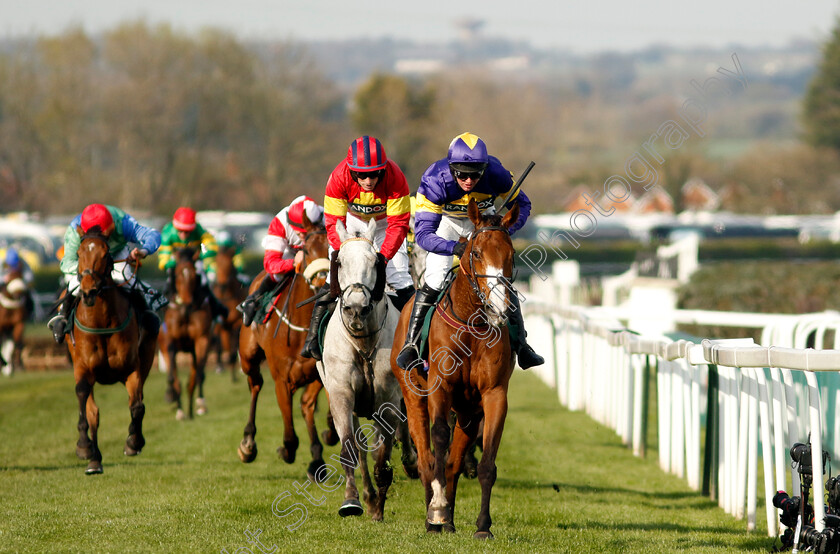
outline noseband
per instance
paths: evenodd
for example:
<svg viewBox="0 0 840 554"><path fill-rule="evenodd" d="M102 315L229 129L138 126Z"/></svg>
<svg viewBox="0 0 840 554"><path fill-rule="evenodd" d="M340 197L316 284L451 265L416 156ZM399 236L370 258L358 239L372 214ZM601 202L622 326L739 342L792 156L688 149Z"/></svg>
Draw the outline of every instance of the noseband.
<svg viewBox="0 0 840 554"><path fill-rule="evenodd" d="M369 308L378 303L384 298L385 276L385 267L379 268L379 257L377 257L377 278L375 283L373 289L363 283L353 283L342 289L339 298L340 307L342 311L345 305L345 297L347 292L360 292L365 293L369 301L367 305ZM387 316L388 302L386 302L386 313L377 329L369 333L362 335L353 334L342 317L340 318L347 332L354 338L366 338L379 333L384 326ZM368 243L375 249L374 243L364 236L348 237L342 244L353 241L363 241ZM369 313L374 313L372 309Z"/></svg>

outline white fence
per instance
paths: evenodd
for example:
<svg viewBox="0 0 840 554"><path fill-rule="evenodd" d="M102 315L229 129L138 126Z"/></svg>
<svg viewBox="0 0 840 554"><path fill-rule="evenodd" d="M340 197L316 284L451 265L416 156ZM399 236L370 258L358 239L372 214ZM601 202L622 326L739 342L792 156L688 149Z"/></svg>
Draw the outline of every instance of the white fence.
<svg viewBox="0 0 840 554"><path fill-rule="evenodd" d="M775 536L781 531L777 511L770 503L777 489L799 496L799 472L791 468L790 447L795 442L806 443L810 439L815 476L822 466L821 451L828 450L833 460L840 460L840 418L836 417L840 398L840 314L834 312L800 316L676 310L671 314L675 322L761 329L759 346L752 339L685 341L659 336L641 336L624 327L626 321L640 316L618 308L567 307L527 301L523 307L531 344L546 346L537 349L547 358L545 364L532 370L557 391L560 402L571 410L585 410L591 417L614 430L636 455L645 455L650 372L656 371L656 407L659 466L686 480L690 487L714 497L722 508L739 519L746 518L749 531L756 528L759 457L762 465L768 535ZM824 508L823 480L815 477L812 494L817 531L823 529ZM830 349L823 349L831 338Z"/></svg>

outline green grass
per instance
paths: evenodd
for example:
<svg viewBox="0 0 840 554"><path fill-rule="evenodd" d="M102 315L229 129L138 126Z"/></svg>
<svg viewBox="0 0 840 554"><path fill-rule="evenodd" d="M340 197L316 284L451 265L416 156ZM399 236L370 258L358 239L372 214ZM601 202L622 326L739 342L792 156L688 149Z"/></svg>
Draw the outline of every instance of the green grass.
<svg viewBox="0 0 840 554"><path fill-rule="evenodd" d="M296 462L287 466L274 454L283 434L270 380L260 400L257 418L259 454L254 464L242 464L235 453L247 416L248 392L243 379L233 386L227 375L208 374L206 392L210 413L191 422L176 422L172 409L163 403L164 377L154 368L146 387L145 449L139 457L129 459L121 454L129 420L124 386L96 386L101 418L100 441L105 473L96 477L84 475L85 462L75 458L76 401L70 372L25 373L0 381L0 552L231 552L248 545L243 531L260 529L263 544L283 552L509 552L767 552L770 542L764 531L747 534L745 522L736 520L678 480L658 470L652 450L648 460L634 458L613 433L583 415L560 408L553 393L532 375L518 370L511 384L510 403L491 506L496 541L478 542L472 538L481 495L478 481L461 480L455 522L459 532L451 535L427 535L424 529L423 493L419 482L406 479L395 452L395 482L389 494L384 523L373 523L368 517L341 519L336 513L344 491L324 492L325 504L316 507L294 494L293 482L304 483L309 454L300 417L295 424L302 443ZM293 494L281 504L282 509L299 500L308 506L307 520L294 532L286 528L293 518L280 519L271 512L272 501L287 490ZM323 408L317 419L323 428Z"/></svg>

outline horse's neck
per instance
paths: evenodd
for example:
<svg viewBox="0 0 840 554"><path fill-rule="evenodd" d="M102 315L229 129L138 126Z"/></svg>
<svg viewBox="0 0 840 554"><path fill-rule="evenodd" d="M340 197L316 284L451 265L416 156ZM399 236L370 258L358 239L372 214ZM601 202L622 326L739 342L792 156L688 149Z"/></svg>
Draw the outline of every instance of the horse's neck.
<svg viewBox="0 0 840 554"><path fill-rule="evenodd" d="M467 275L462 268L457 275L452 283L449 294L453 304L457 303L458 305L465 313L458 312L458 316L462 317L465 315L468 317L477 310L483 310L483 304L470 283Z"/></svg>
<svg viewBox="0 0 840 554"><path fill-rule="evenodd" d="M92 306L87 306L82 298L76 305L76 317L84 324L88 326L107 326L108 323L125 316L118 316L117 312L121 307L129 304L128 298L112 283L108 287L108 288L98 295Z"/></svg>

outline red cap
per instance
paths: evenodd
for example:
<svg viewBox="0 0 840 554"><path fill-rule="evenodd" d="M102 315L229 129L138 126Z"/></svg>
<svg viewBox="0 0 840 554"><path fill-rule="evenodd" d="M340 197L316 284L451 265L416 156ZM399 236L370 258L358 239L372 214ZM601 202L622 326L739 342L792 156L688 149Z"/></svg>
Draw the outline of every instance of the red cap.
<svg viewBox="0 0 840 554"><path fill-rule="evenodd" d="M287 213L287 221L294 230L298 232L305 232L303 225L303 214L306 213L308 220L315 225L321 221L323 210L314 200L309 197L304 195L296 198L291 204Z"/></svg>
<svg viewBox="0 0 840 554"><path fill-rule="evenodd" d="M179 207L176 211L173 218L173 225L177 231L193 231L196 227L196 211L187 207Z"/></svg>
<svg viewBox="0 0 840 554"><path fill-rule="evenodd" d="M360 172L369 172L379 170L385 168L387 164L387 158L384 149L379 140L374 137L368 136L361 136L352 142L348 148L347 157L346 159L348 167L352 170Z"/></svg>
<svg viewBox="0 0 840 554"><path fill-rule="evenodd" d="M106 206L101 204L90 204L82 211L80 226L83 232L87 233L91 229L98 226L103 233L108 232L113 224L113 218L110 212Z"/></svg>

